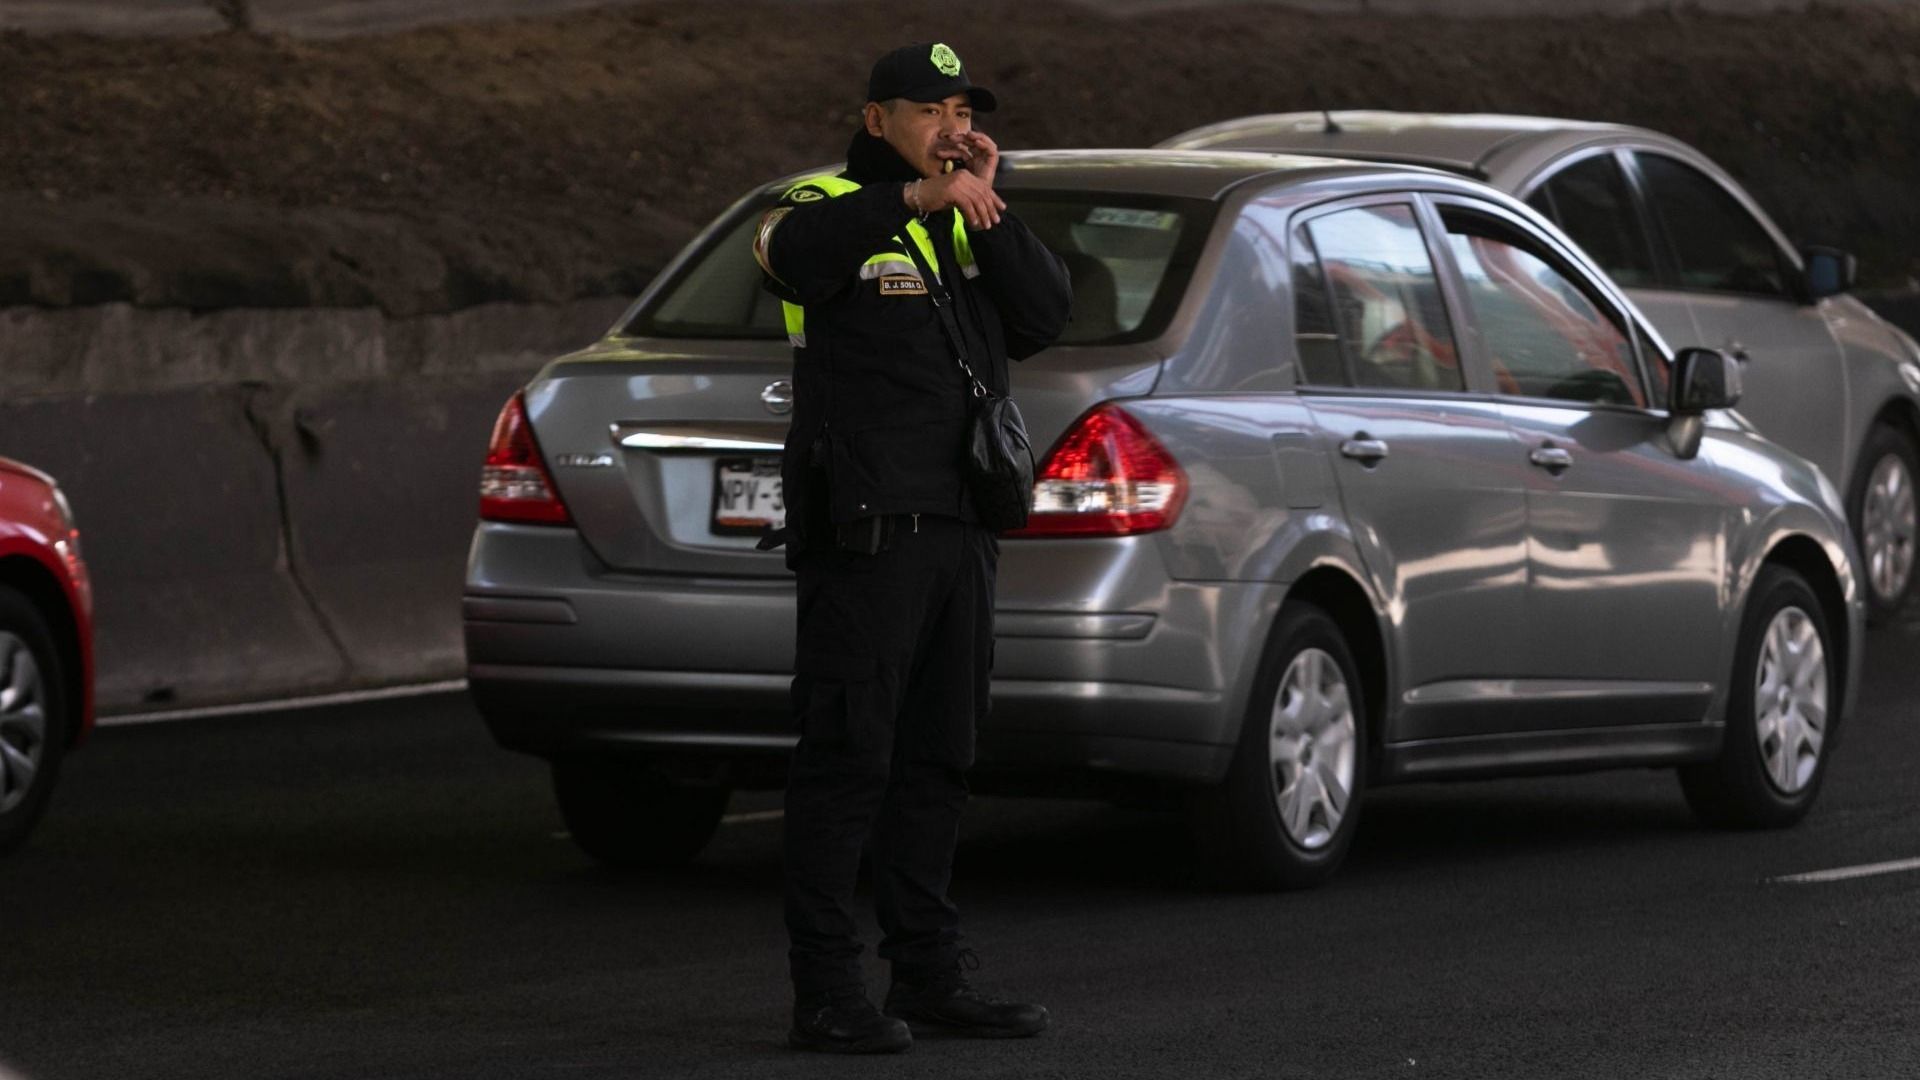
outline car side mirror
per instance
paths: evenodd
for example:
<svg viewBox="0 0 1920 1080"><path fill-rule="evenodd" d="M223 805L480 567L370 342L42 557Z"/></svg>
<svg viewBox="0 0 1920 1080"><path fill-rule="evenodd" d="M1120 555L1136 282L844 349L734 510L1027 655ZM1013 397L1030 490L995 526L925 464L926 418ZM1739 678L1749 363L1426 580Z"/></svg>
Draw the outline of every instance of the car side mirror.
<svg viewBox="0 0 1920 1080"><path fill-rule="evenodd" d="M1680 350L1672 368L1670 411L1677 416L1696 416L1708 410L1735 407L1742 394L1742 376L1738 362L1717 350L1694 347Z"/></svg>
<svg viewBox="0 0 1920 1080"><path fill-rule="evenodd" d="M1850 291L1857 279L1857 261L1853 255L1836 248L1821 246L1807 246L1803 252L1806 293L1811 302Z"/></svg>

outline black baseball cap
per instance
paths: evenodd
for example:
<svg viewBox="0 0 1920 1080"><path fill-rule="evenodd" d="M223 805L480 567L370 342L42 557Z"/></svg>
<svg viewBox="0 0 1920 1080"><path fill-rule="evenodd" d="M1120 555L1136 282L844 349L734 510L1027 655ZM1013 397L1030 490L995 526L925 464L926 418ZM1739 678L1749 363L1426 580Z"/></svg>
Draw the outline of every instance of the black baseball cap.
<svg viewBox="0 0 1920 1080"><path fill-rule="evenodd" d="M997 107L997 100L990 90L972 84L958 55L946 44L929 42L903 46L884 55L873 67L869 81L867 100L878 102L899 98L920 102L941 101L955 94L965 94L976 112L991 112Z"/></svg>

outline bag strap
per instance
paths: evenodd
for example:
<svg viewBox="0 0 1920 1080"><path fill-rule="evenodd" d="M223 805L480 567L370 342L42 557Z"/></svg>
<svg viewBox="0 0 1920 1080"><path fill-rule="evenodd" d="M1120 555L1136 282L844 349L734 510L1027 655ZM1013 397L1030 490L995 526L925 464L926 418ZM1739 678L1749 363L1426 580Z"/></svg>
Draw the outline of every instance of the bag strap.
<svg viewBox="0 0 1920 1080"><path fill-rule="evenodd" d="M974 398L986 398L991 394L968 364L964 340L953 309L953 297L938 274L930 268L914 237L909 230L903 245L927 285L927 294L935 309L954 358L970 383L971 392Z"/></svg>

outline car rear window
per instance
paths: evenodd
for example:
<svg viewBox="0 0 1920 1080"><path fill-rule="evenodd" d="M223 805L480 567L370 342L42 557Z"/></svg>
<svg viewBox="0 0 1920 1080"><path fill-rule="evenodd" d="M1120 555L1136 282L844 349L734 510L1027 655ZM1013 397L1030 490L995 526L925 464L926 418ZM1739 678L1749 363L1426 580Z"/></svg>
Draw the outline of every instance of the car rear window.
<svg viewBox="0 0 1920 1080"><path fill-rule="evenodd" d="M1337 337L1352 386L1433 390L1463 390L1465 385L1451 328L1433 264L1411 205L1395 203L1341 210L1310 219L1302 231L1317 256L1327 288L1296 294L1296 324L1312 334L1330 331ZM1301 358L1308 382L1334 373L1324 336L1308 336ZM1297 242L1295 274L1304 271L1298 262L1309 246ZM1330 310L1315 315L1309 305L1330 303Z"/></svg>
<svg viewBox="0 0 1920 1080"><path fill-rule="evenodd" d="M1061 344L1111 344L1152 339L1163 331L1186 286L1210 222L1213 205L1206 201L1106 194L1002 192L1011 210L1067 265L1074 287L1073 319L1060 340ZM751 252L753 232L771 201L751 206L713 232L705 244L629 321L624 331L630 335L675 338L784 338L784 323L779 300L762 288L762 274Z"/></svg>

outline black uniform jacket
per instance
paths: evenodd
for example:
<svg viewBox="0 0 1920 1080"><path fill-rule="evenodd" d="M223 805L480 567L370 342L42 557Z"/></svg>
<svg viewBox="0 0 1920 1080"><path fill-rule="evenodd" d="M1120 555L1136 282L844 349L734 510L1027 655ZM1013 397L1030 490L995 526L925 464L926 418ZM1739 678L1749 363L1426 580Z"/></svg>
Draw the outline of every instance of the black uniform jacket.
<svg viewBox="0 0 1920 1080"><path fill-rule="evenodd" d="M804 308L804 345L794 347L794 410L782 467L790 560L837 524L874 514L919 513L974 518L959 470L969 416L970 388L953 354L932 302L906 263L907 224L916 217L903 201L903 186L919 175L884 142L862 131L853 140L844 177L862 187L836 197L825 186L797 185L768 216L757 238L770 292ZM1064 266L1015 215L1003 212L998 225L966 234L977 274L963 273L953 238L956 209L927 218L940 283L950 290L973 371L995 394L1008 392L1007 359L1024 359L1055 341L1069 317L1072 289ZM888 252L899 253L899 263L868 265Z"/></svg>

